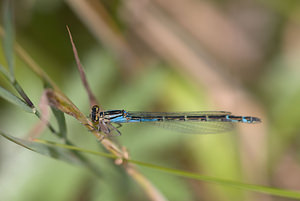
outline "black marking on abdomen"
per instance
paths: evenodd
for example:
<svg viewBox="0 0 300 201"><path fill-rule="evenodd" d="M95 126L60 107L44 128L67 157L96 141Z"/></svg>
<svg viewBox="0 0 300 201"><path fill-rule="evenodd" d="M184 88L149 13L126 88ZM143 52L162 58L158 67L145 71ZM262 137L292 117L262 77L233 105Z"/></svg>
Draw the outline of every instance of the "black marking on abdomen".
<svg viewBox="0 0 300 201"><path fill-rule="evenodd" d="M169 120L176 120L174 121L179 120L185 121L183 120L185 120L185 116L164 116L164 120L168 121Z"/></svg>
<svg viewBox="0 0 300 201"><path fill-rule="evenodd" d="M199 121L207 121L207 116L206 115L203 115L199 116L186 116L187 121L188 120Z"/></svg>

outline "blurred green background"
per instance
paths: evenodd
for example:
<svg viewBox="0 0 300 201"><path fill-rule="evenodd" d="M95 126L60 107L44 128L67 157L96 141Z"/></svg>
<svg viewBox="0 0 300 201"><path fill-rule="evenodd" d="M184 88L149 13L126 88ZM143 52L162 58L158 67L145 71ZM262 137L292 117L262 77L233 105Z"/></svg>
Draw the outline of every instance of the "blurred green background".
<svg viewBox="0 0 300 201"><path fill-rule="evenodd" d="M99 101L105 109L116 109L158 111L226 110L238 115L258 116L262 118L263 124L239 126L235 132L217 135L186 135L156 128L125 126L120 129L122 136L116 138L120 144L126 147L133 159L185 170L215 177L300 191L300 36L300 1L244 0L211 1L181 0L124 1L116 0L69 0L65 1L43 0L14 1L16 40L49 75L82 112L89 115L89 102L77 70L66 28L67 24L70 29L89 82ZM33 201L42 200L71 201L124 200L149 200L141 189L122 169L115 166L110 159L87 156L98 164L103 175L100 179L86 169L48 158L29 151L1 138L0 143L0 200L11 201ZM224 201L257 200L288 200L283 198L269 196L177 177L146 168L140 168L141 172L170 200L220 200ZM17 137L25 137L29 131L38 121L35 117L0 99L0 129ZM21 59L16 57L16 78L33 102L38 105L43 89L42 81L29 70ZM68 138L78 146L98 150L100 149L94 136L73 118L67 116ZM1 74L0 85L16 93ZM45 131L40 138L56 140L49 131ZM0 53L0 63L6 65L2 47Z"/></svg>

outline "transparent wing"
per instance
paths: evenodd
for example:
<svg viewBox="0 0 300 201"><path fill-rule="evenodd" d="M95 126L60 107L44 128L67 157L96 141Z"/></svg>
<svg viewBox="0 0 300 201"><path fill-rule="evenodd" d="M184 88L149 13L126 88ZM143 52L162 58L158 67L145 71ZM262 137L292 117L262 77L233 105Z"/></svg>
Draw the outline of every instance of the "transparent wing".
<svg viewBox="0 0 300 201"><path fill-rule="evenodd" d="M205 122L185 121L165 121L163 122L150 122L154 125L156 125L160 127L173 130L179 132L183 133L196 134L213 134L222 133L230 131L234 129L234 123L230 122Z"/></svg>
<svg viewBox="0 0 300 201"><path fill-rule="evenodd" d="M112 137L116 136L120 136L121 134L121 132L109 122L105 122L99 121L99 125L98 123L97 128L100 132L101 131L107 135L108 136Z"/></svg>
<svg viewBox="0 0 300 201"><path fill-rule="evenodd" d="M121 134L121 132L114 126L110 123L109 123L107 124L106 124L109 129L109 133L107 135L111 137L120 136Z"/></svg>
<svg viewBox="0 0 300 201"><path fill-rule="evenodd" d="M153 122L134 122L126 123L126 125L130 125L141 126L143 125L148 126L154 126L174 131L179 133L194 134L215 134L227 132L234 130L235 126L236 123L230 122L212 122L214 121L209 122L189 121L157 121Z"/></svg>
<svg viewBox="0 0 300 201"><path fill-rule="evenodd" d="M234 129L234 123L226 121L222 121L218 120L214 121L196 121L198 120L193 121L189 120L190 121L172 120L166 120L162 121L156 121L136 122L140 124L151 125L173 130L177 132L183 133L198 134L209 134L226 132L230 131ZM230 112L222 111L197 111L195 112L128 112L128 116L134 116L142 118L155 118L159 117L186 116L204 116L202 115L209 116L219 116L230 115ZM135 122L130 122L127 124L135 124Z"/></svg>

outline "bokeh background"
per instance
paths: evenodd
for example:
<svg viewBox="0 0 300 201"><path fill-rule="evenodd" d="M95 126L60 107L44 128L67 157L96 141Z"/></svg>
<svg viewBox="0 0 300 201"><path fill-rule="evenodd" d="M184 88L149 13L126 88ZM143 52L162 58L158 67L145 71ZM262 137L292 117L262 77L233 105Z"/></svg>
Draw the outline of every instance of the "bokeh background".
<svg viewBox="0 0 300 201"><path fill-rule="evenodd" d="M227 134L213 135L188 135L154 128L125 126L121 128L122 136L117 138L120 144L126 147L134 159L220 178L293 190L300 190L300 28L300 1L248 0L205 1L197 0L85 0L69 0L65 1L53 0L24 0L14 2L16 40L50 76L67 96L87 115L89 114L89 101L78 74L66 28L66 24L70 28L89 82L99 101L105 109L117 109L158 111L226 110L238 115L248 115L260 117L264 123L255 125L240 125L236 131ZM0 200L15 201L53 200L60 201L133 200L149 200L141 188L120 168L116 167L110 159L87 156L99 164L99 168L103 175L100 179L86 169L45 157L27 150L1 138L0 143ZM284 198L269 196L177 177L146 168L140 168L141 172L170 200L220 200L224 201L257 200L289 200ZM0 104L0 129L16 137L25 137L38 120L31 114L26 113L1 99ZM16 78L34 103L38 105L43 89L42 83L36 75L28 69L22 60L16 57ZM96 150L101 149L93 136L73 118L67 116L68 138L78 146ZM4 87L15 92L1 74L0 84ZM49 131L45 131L39 138L56 140ZM0 64L6 64L1 47L0 52Z"/></svg>

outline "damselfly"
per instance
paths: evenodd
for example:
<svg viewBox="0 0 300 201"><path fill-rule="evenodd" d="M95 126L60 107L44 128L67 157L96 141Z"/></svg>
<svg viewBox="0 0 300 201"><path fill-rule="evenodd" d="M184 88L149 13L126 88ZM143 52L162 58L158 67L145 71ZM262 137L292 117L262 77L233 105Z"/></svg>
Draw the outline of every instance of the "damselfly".
<svg viewBox="0 0 300 201"><path fill-rule="evenodd" d="M225 132L229 131L233 129L235 123L247 123L252 124L261 122L260 118L248 116L233 116L230 112L222 111L209 111L187 112L132 112L124 110L119 110L101 111L98 105L94 105L91 110L90 117L94 125L95 129L103 132L109 136L117 136L121 134L117 127L119 127L124 123L140 123L155 124L167 128L173 129L179 132L188 133L201 134L218 133ZM116 127L111 123L113 123L119 126Z"/></svg>

